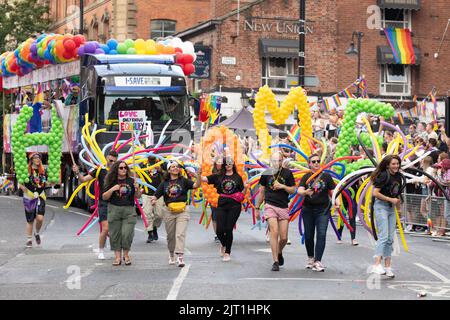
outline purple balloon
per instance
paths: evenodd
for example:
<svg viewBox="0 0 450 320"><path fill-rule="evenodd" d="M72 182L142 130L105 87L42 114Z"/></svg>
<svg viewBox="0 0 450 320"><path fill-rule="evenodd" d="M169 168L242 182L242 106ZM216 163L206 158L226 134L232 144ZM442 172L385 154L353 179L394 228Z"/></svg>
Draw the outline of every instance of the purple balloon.
<svg viewBox="0 0 450 320"><path fill-rule="evenodd" d="M32 44L30 47L30 51L33 55L37 55L37 49L38 51L36 44Z"/></svg>
<svg viewBox="0 0 450 320"><path fill-rule="evenodd" d="M78 55L81 56L85 55L85 53L84 46L80 46L78 49Z"/></svg>
<svg viewBox="0 0 450 320"><path fill-rule="evenodd" d="M95 52L95 54L105 54L105 51L102 49L96 49Z"/></svg>
<svg viewBox="0 0 450 320"><path fill-rule="evenodd" d="M88 54L91 53L93 54L97 48L93 42L89 42L85 44L84 48L84 52Z"/></svg>

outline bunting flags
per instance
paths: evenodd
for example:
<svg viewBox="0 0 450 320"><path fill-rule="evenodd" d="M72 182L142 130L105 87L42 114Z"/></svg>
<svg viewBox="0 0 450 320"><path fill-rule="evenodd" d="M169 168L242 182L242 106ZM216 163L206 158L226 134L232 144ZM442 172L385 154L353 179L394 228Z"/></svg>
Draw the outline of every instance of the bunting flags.
<svg viewBox="0 0 450 320"><path fill-rule="evenodd" d="M348 99L351 98L355 98L355 96L350 92L350 88L354 87L358 87L361 89L363 97L368 98L367 91L366 86L367 88L367 83L365 78L363 77L361 78L356 80L356 81L346 88L338 93L330 97L326 98L323 99L321 106L320 106L322 111L330 112L331 109L335 109L339 107L343 104L340 99L339 94Z"/></svg>

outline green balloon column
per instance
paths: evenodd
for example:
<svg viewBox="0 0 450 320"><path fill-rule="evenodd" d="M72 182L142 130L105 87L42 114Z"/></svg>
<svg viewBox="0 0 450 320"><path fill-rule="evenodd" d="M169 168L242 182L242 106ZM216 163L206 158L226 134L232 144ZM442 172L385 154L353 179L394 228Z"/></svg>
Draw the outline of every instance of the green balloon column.
<svg viewBox="0 0 450 320"><path fill-rule="evenodd" d="M52 109L52 125L49 133L38 133L26 134L27 123L31 118L33 114L33 108L26 106L24 106L21 110L12 131L12 151L14 159L16 175L19 183L23 184L29 181L26 150L27 147L39 145L48 145L48 166L47 170L48 174L48 181L51 182L58 183L60 179L60 172L62 151L63 131L63 126L61 120L57 115L54 106Z"/></svg>
<svg viewBox="0 0 450 320"><path fill-rule="evenodd" d="M394 109L391 104L386 104L375 100L358 98L360 99L349 99L345 112L344 119L336 149L335 157L337 158L349 155L351 146L359 144L357 137L356 125L356 121L359 114L364 112L370 114L381 116L387 119L391 118L394 114ZM372 165L370 161L366 159L366 160L356 162L346 166L346 174L357 170L363 166ZM370 147L372 146L372 142L368 133L362 133L360 137L365 146ZM377 137L380 146L383 142L383 137ZM340 167L336 167L336 171L341 172Z"/></svg>

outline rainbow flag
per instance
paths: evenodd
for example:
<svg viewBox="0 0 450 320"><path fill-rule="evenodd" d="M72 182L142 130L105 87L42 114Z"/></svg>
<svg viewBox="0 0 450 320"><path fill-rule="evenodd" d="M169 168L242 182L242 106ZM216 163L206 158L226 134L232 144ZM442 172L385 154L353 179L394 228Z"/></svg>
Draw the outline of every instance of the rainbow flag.
<svg viewBox="0 0 450 320"><path fill-rule="evenodd" d="M326 111L329 112L330 112L330 105L327 98L323 100L325 107Z"/></svg>
<svg viewBox="0 0 450 320"><path fill-rule="evenodd" d="M296 141L299 142L301 137L300 126L299 128L298 124L296 124L291 128L290 132Z"/></svg>
<svg viewBox="0 0 450 320"><path fill-rule="evenodd" d="M333 95L332 98L337 107L341 106L342 104L340 100L338 95L336 94L337 95Z"/></svg>
<svg viewBox="0 0 450 320"><path fill-rule="evenodd" d="M411 32L409 29L393 28L385 28L384 31L390 46L393 52L394 57L396 64L415 64L415 57L413 45L412 46Z"/></svg>
<svg viewBox="0 0 450 320"><path fill-rule="evenodd" d="M344 96L345 98L350 99L348 98L353 98L353 96L348 88L345 89L341 92Z"/></svg>

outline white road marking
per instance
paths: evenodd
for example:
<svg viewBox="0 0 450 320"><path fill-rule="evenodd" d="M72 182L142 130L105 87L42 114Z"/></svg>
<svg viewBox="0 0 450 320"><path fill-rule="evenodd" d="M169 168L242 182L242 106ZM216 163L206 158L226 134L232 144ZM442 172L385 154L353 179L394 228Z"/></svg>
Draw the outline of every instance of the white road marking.
<svg viewBox="0 0 450 320"><path fill-rule="evenodd" d="M254 251L267 253L271 253L271 249L269 248L267 249L256 249L252 251Z"/></svg>
<svg viewBox="0 0 450 320"><path fill-rule="evenodd" d="M176 300L176 299L181 288L182 284L186 277L189 271L190 265L191 264L186 264L181 270L178 276L175 280L173 285L166 299L167 300Z"/></svg>
<svg viewBox="0 0 450 320"><path fill-rule="evenodd" d="M46 206L52 208L56 209L60 209L61 208L56 206L50 205L47 204Z"/></svg>
<svg viewBox="0 0 450 320"><path fill-rule="evenodd" d="M239 278L238 280L251 280L274 281L286 280L291 281L322 281L327 282L325 281L334 282L357 282L366 283L368 279L338 279L312 278ZM434 281L405 281L397 280L397 281L386 278L386 281L390 283L422 283L429 284L427 283L436 284L442 284L442 282Z"/></svg>
<svg viewBox="0 0 450 320"><path fill-rule="evenodd" d="M444 282L445 283L450 283L450 280L448 279L443 275L429 267L419 263L414 263L414 264L423 269L427 271Z"/></svg>
<svg viewBox="0 0 450 320"><path fill-rule="evenodd" d="M72 213L83 216L89 217L92 215L88 214L87 214L71 210L67 210L71 213Z"/></svg>

